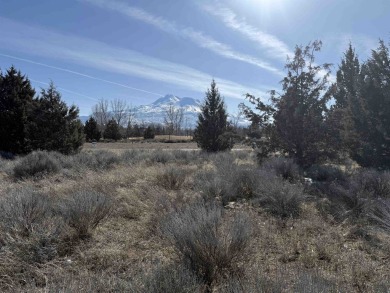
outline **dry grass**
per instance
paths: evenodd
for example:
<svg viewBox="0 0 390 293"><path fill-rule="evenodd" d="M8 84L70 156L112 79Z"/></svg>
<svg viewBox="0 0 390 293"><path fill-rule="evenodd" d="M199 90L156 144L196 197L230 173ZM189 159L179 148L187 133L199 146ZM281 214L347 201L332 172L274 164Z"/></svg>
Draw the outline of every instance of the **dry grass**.
<svg viewBox="0 0 390 293"><path fill-rule="evenodd" d="M196 174L205 170L216 172L221 171L233 161L239 166L252 164L252 168L257 168L250 156L234 153L231 160L227 154L182 161L176 160L164 163L154 163L143 160L132 164L120 162L109 169L101 171L72 169L52 175L48 174L38 180L15 181L8 171L13 163L7 163L6 170L0 169L0 197L2 198L11 191L29 186L54 201L67 199L76 191L89 190L107 195L115 204L108 218L94 229L88 239L81 240L72 251L41 264L29 263L19 258L16 252L6 248L6 244L0 241L0 292L149 292L159 284L167 291L170 286L187 286L202 293L205 288L196 281L189 281L194 273L188 272L183 275L173 268L181 266L181 256L169 240L157 232L157 226L166 216L177 210L185 210L195 201L203 197L194 184L201 184ZM248 199L242 200L238 197L234 203L223 209L228 223L237 212L246 214L252 221L253 232L248 245L246 264L237 264L242 272L236 279L232 276L213 285L214 292L295 292L326 292L331 292L336 288L345 292L388 292L390 277L389 259L390 255L390 236L387 232L351 222L336 223L324 217L317 209L316 202L305 201L301 206L299 217L283 219L271 216L261 205L252 204ZM97 144L110 148L129 144L114 143L110 144ZM182 171L177 174L171 170Z"/></svg>

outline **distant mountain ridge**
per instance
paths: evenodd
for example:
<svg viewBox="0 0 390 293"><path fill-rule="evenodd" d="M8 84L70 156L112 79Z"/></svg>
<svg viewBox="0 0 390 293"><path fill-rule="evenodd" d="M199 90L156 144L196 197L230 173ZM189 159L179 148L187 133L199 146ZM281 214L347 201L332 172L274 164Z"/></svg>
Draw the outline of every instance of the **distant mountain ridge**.
<svg viewBox="0 0 390 293"><path fill-rule="evenodd" d="M164 118L165 118L167 109L171 106L183 109L183 122L182 127L187 128L194 128L197 122L199 113L201 112L201 106L202 104L200 100L189 97L185 97L181 98L172 94L168 94L163 97L159 98L151 104L138 106L133 109L135 116L135 123L142 124L142 123L149 124L153 123L156 124L164 124ZM80 116L81 120L84 124L87 119L88 121L89 116ZM248 124L245 120L241 119L239 123L241 125Z"/></svg>

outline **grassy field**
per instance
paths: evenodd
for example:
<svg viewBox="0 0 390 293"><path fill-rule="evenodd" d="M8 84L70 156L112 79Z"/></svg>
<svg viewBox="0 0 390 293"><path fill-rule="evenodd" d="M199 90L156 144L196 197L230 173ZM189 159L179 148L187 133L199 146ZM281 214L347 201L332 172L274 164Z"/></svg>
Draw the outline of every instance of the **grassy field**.
<svg viewBox="0 0 390 293"><path fill-rule="evenodd" d="M307 183L298 167L288 160L272 159L258 166L253 152L245 150L216 154L204 154L197 151L165 150L143 149L127 143L101 144L92 151L86 147L81 154L68 157L53 153L36 153L12 161L0 160L0 288L2 292L390 292L390 238L385 215L379 222L370 216L375 202L366 198L390 199L390 174L371 172L349 174L331 167L319 167L311 173L314 183Z"/></svg>
<svg viewBox="0 0 390 293"><path fill-rule="evenodd" d="M103 142L99 142L94 144L90 143L85 143L83 147L84 150L107 150L111 151L126 150L137 149L135 150L148 149L154 149L177 150L198 150L196 142L193 142L191 136L176 136L160 135L151 140L145 140L141 137L137 138L129 138L129 139L116 142L111 142L107 143ZM251 149L248 145L242 144L236 144L234 149L245 149L249 150Z"/></svg>

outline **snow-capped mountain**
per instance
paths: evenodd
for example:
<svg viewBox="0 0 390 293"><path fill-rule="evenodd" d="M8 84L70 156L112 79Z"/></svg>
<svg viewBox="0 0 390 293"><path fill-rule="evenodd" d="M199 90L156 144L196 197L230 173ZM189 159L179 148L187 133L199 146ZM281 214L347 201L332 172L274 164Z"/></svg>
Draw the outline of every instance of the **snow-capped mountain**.
<svg viewBox="0 0 390 293"><path fill-rule="evenodd" d="M150 123L164 123L164 119L166 116L167 110L172 106L176 109L183 109L183 127L187 127L191 128L194 127L198 118L198 115L201 111L201 103L199 100L187 97L182 98L169 94L165 96L158 99L154 102L150 104L146 105L139 106L135 108L135 120L140 123L143 122L147 124Z"/></svg>

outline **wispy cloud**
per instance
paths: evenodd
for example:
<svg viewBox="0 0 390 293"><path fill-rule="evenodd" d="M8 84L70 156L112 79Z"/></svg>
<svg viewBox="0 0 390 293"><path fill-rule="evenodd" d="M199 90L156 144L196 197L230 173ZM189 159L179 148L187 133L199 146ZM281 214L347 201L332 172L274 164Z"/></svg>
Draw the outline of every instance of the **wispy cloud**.
<svg viewBox="0 0 390 293"><path fill-rule="evenodd" d="M229 45L222 43L207 35L190 27L184 27L158 16L156 16L144 10L129 5L123 2L112 0L80 0L82 1L90 3L105 9L113 10L126 16L132 19L138 20L153 26L158 29L191 41L198 46L206 49L216 54L226 58L241 61L264 69L278 75L282 75L281 71L276 68L267 62L258 58L239 52L231 48Z"/></svg>
<svg viewBox="0 0 390 293"><path fill-rule="evenodd" d="M208 74L183 65L170 62L147 56L131 50L113 47L103 43L88 39L53 32L45 29L28 26L0 17L0 25L3 29L0 41L0 48L7 51L20 52L32 56L36 56L83 66L96 69L105 72L111 72L172 84L180 88L203 93L210 83L212 76ZM249 92L258 95L265 94L261 91L221 78L215 77L222 94L227 97L243 99L243 94ZM128 86L60 67L27 59L23 60L40 66L44 66L89 78L111 83L115 85L127 87L132 90L137 88ZM270 89L267 85L262 89ZM147 92L154 93L143 89L138 89Z"/></svg>
<svg viewBox="0 0 390 293"><path fill-rule="evenodd" d="M158 96L162 96L164 94L149 91L130 86L116 82L105 79L100 78L72 70L39 62L34 61L29 59L19 57L7 54L0 53L0 57L1 56L21 61L36 65L37 65L53 69L69 73L87 78L118 86L128 89L137 91L154 95Z"/></svg>
<svg viewBox="0 0 390 293"><path fill-rule="evenodd" d="M247 23L245 20L239 19L237 15L230 9L226 7L221 4L217 4L213 5L208 4L206 5L202 5L203 10L214 16L218 17L225 25L231 29L240 33L249 39L257 44L260 48L264 49L268 56L282 61L286 61L287 56L293 56L293 52L289 49L288 45L279 39L275 36L267 33Z"/></svg>
<svg viewBox="0 0 390 293"><path fill-rule="evenodd" d="M62 87L58 87L56 86L57 89L62 91L65 92L82 97L95 101L97 101L99 100L95 98L84 94L82 94L78 92L73 91ZM34 83L43 84L41 85L49 86L50 84L46 82L40 81L33 79L29 78L30 81Z"/></svg>

